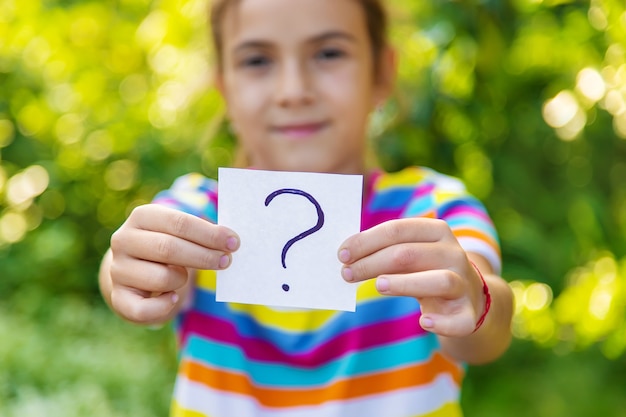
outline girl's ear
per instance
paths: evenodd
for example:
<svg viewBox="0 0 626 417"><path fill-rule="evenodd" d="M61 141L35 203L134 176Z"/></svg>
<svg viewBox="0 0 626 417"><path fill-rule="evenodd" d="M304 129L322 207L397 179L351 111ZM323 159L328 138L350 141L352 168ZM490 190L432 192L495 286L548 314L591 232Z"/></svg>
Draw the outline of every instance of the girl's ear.
<svg viewBox="0 0 626 417"><path fill-rule="evenodd" d="M376 82L376 89L374 97L375 102L374 106L380 106L389 98L393 91L395 85L397 74L397 53L395 49L388 45L381 52L378 64L378 70Z"/></svg>

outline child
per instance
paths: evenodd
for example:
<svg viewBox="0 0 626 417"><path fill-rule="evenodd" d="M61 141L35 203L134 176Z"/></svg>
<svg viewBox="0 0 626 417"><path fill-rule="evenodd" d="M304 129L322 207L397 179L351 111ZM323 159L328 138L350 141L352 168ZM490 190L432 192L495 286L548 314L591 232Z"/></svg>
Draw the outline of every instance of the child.
<svg viewBox="0 0 626 417"><path fill-rule="evenodd" d="M366 167L366 135L369 113L386 99L394 82L395 58L385 39L386 18L379 0L220 0L213 3L212 26L218 64L217 85L227 104L229 118L251 167L267 170L364 174L363 232L349 238L337 250L344 280L358 285L357 312L290 309L216 302L214 270L227 268L241 243L235 231L216 224L217 182L193 173L178 179L171 189L158 195L153 204L137 207L111 239L111 249L103 260L100 275L102 293L113 310L129 321L147 324L161 323L175 317L180 339L180 365L172 406L172 416L386 416L460 416L459 397L465 363L478 364L495 360L509 347L512 298L508 285L498 276L500 264L496 233L482 205L466 193L459 181L426 168L414 167L392 174Z"/></svg>

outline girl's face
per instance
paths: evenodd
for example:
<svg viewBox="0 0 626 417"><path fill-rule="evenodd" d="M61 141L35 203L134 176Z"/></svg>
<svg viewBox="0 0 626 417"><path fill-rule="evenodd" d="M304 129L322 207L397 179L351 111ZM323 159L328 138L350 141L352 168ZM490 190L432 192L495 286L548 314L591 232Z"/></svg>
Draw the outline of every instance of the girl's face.
<svg viewBox="0 0 626 417"><path fill-rule="evenodd" d="M231 123L252 166L259 169L345 173L363 173L368 119L370 111L385 99L390 87L390 77L393 59L389 51L381 54L383 63L380 77L374 77L374 63L363 9L356 0L242 0L225 12L221 28L223 43L223 64L218 79L218 87L225 98Z"/></svg>

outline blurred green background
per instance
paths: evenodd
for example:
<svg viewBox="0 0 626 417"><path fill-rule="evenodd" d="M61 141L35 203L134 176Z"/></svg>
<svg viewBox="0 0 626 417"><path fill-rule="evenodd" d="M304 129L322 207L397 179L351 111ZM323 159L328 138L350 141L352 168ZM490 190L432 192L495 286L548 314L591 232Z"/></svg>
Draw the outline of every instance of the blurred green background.
<svg viewBox="0 0 626 417"><path fill-rule="evenodd" d="M473 193L485 202L501 234L505 276L517 296L512 349L497 363L469 369L462 400L468 416L626 416L626 8L624 0L569 1L565 0L389 0L393 23L391 38L400 51L400 86L392 102L372 119L372 142L384 167L392 171L411 164L425 164L463 179ZM134 206L147 202L178 175L195 170L214 177L218 167L232 164L234 141L223 121L223 103L211 86L211 52L209 48L205 0L0 0L0 416L166 416L175 372L176 350L170 329L149 330L122 322L104 306L97 289L97 267L112 234Z"/></svg>

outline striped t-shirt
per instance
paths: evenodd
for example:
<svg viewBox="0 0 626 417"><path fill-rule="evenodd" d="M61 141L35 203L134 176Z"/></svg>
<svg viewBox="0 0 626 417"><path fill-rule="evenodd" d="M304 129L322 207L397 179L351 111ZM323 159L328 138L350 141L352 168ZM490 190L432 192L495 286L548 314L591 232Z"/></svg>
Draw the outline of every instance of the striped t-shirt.
<svg viewBox="0 0 626 417"><path fill-rule="evenodd" d="M215 272L201 270L190 303L176 320L180 346L180 363L170 415L177 417L244 417L261 416L284 417L365 417L462 416L459 403L464 366L443 354L436 336L419 326L420 306L414 298L379 295L372 280L358 284L356 312L295 309L215 302ZM460 181L427 168L411 167L397 173L377 172L369 176L362 220L363 230L388 220L416 216L445 219L465 251L477 253L489 260L496 271L500 270L499 246L493 225L481 203L468 194ZM197 174L189 174L176 180L171 189L157 195L154 202L176 208L214 222L217 217L217 182Z"/></svg>

